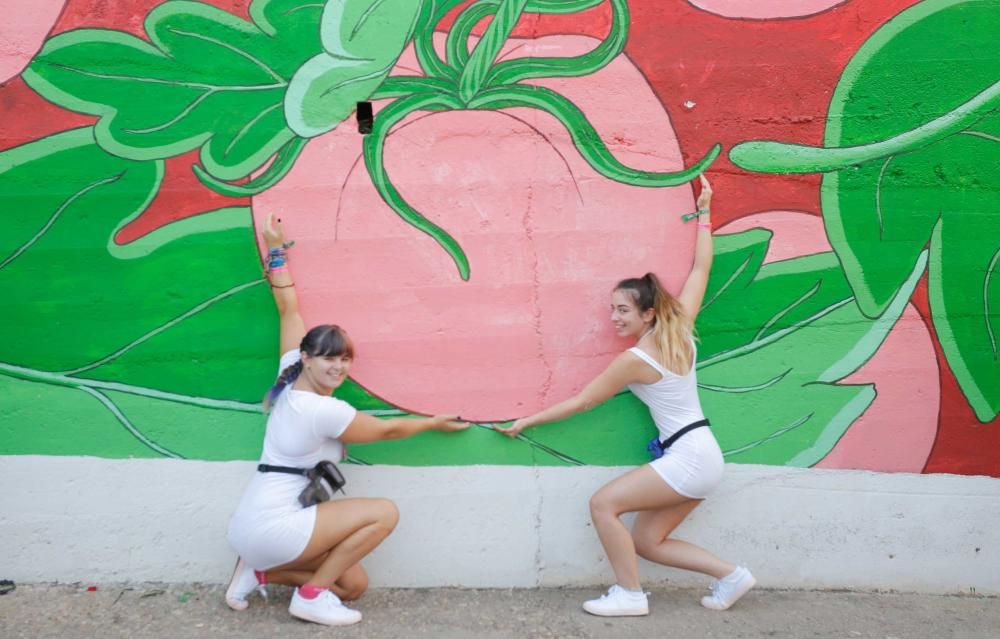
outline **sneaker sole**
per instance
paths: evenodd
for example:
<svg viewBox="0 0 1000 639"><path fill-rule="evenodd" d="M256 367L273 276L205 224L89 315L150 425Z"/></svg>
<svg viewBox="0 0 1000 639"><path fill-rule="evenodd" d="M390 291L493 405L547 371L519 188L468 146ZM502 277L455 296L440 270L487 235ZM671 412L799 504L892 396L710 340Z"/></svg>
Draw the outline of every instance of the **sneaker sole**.
<svg viewBox="0 0 1000 639"><path fill-rule="evenodd" d="M590 609L585 604L583 608L585 612L597 616L606 617L629 616L647 616L649 613L648 608L645 610L638 609L632 610L607 611Z"/></svg>
<svg viewBox="0 0 1000 639"><path fill-rule="evenodd" d="M249 604L246 599L240 599L236 598L234 593L232 592L236 586L237 582L237 578L243 563L242 559L238 559L234 567L234 570L225 594L225 600L227 605L233 610L238 612L246 610Z"/></svg>
<svg viewBox="0 0 1000 639"><path fill-rule="evenodd" d="M341 626L352 625L358 623L362 620L360 615L355 619L333 620L322 619L309 613L309 612L297 609L290 606L288 611L291 615L303 620L322 625L333 626Z"/></svg>
<svg viewBox="0 0 1000 639"><path fill-rule="evenodd" d="M729 605L724 607L715 607L706 605L702 602L703 607L713 610L722 611L727 610L737 603L744 595L756 585L756 579L751 576L749 583L743 588Z"/></svg>

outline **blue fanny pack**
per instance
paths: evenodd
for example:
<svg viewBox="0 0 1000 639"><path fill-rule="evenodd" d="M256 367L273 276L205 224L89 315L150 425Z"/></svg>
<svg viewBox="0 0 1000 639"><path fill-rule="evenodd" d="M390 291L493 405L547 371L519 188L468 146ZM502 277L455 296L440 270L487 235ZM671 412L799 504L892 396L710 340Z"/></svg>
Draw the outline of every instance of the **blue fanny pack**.
<svg viewBox="0 0 1000 639"><path fill-rule="evenodd" d="M653 460L657 459L663 456L667 450L681 437L688 432L697 428L710 425L709 419L703 419L683 427L667 439L662 442L657 438L652 439L648 444L647 448Z"/></svg>

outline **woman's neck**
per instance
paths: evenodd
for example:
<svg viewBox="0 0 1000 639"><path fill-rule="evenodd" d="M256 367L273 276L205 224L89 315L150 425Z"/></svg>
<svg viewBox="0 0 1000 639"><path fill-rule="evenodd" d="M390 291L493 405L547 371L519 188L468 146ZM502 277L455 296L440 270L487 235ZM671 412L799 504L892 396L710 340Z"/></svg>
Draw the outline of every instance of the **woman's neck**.
<svg viewBox="0 0 1000 639"><path fill-rule="evenodd" d="M295 381L291 386L295 390L310 392L326 396L331 395L334 389L332 388L325 388L314 382L303 372Z"/></svg>

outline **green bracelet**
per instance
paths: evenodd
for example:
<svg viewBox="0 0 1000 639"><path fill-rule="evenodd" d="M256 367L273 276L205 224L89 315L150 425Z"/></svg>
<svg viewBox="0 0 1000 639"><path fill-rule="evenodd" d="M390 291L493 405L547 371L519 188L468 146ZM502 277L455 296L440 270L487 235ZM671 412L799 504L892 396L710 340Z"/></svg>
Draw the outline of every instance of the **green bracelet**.
<svg viewBox="0 0 1000 639"><path fill-rule="evenodd" d="M700 209L693 213L685 214L681 216L683 221L686 222L701 215L708 214L710 213L709 209Z"/></svg>

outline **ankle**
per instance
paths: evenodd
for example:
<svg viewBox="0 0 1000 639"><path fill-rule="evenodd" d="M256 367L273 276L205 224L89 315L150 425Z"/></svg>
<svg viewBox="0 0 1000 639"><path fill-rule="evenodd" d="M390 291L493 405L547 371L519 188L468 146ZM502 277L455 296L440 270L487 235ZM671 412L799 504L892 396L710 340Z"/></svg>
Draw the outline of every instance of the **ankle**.
<svg viewBox="0 0 1000 639"><path fill-rule="evenodd" d="M742 578L743 574L743 569L739 566L735 566L733 570L721 578L722 581L728 581L730 582L737 581Z"/></svg>
<svg viewBox="0 0 1000 639"><path fill-rule="evenodd" d="M323 592L327 590L327 588L313 583L306 583L298 588L299 595L306 599L313 599L320 595Z"/></svg>
<svg viewBox="0 0 1000 639"><path fill-rule="evenodd" d="M641 585L633 588L625 586L619 583L618 586L621 590L627 593L632 596L645 596L645 593L641 587Z"/></svg>
<svg viewBox="0 0 1000 639"><path fill-rule="evenodd" d="M268 585L268 577L266 571L259 571L255 570L254 573L256 578L259 585Z"/></svg>

